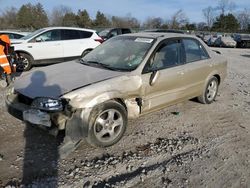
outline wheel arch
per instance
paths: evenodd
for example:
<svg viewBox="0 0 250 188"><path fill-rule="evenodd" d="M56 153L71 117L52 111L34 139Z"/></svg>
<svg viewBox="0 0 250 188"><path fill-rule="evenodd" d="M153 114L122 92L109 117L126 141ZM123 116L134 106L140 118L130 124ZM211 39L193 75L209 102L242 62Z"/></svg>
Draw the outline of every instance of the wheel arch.
<svg viewBox="0 0 250 188"><path fill-rule="evenodd" d="M213 77L217 78L218 82L218 84L219 86L221 82L221 78L219 74L214 74Z"/></svg>
<svg viewBox="0 0 250 188"><path fill-rule="evenodd" d="M28 55L32 58L33 58L34 61L34 57L28 52L24 50L17 50L15 51L20 57L20 53L24 53Z"/></svg>
<svg viewBox="0 0 250 188"><path fill-rule="evenodd" d="M83 57L84 53L88 52L89 51L90 52L94 49L92 48L88 48L86 49L82 52L81 57ZM85 55L86 55L86 54L85 53Z"/></svg>

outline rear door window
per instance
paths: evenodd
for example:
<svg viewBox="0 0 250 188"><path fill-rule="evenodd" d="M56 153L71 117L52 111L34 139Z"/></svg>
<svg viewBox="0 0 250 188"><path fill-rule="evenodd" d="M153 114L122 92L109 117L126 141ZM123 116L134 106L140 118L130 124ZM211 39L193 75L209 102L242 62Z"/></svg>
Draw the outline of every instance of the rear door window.
<svg viewBox="0 0 250 188"><path fill-rule="evenodd" d="M124 34L131 33L130 29L122 29L122 34Z"/></svg>
<svg viewBox="0 0 250 188"><path fill-rule="evenodd" d="M79 31L78 30L74 30L67 29L63 30L63 40L69 40L80 39L81 37L81 35Z"/></svg>
<svg viewBox="0 0 250 188"><path fill-rule="evenodd" d="M192 39L183 39L182 42L183 40L184 51L185 49L186 61L184 62L188 63L205 59L209 58L209 57L203 46L196 40Z"/></svg>

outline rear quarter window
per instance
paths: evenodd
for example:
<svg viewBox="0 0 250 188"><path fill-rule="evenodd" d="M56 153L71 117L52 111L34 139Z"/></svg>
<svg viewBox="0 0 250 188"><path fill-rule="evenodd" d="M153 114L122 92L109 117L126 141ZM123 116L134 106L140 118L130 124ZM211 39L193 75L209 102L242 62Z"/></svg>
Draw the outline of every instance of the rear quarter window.
<svg viewBox="0 0 250 188"><path fill-rule="evenodd" d="M93 34L93 32L83 31L79 31L80 37L81 39L86 38L90 38Z"/></svg>

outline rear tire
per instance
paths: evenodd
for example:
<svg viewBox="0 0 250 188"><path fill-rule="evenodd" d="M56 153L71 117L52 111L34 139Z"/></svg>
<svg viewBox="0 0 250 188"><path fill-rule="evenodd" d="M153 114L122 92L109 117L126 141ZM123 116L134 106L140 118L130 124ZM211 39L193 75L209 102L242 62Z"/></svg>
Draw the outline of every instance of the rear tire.
<svg viewBox="0 0 250 188"><path fill-rule="evenodd" d="M82 58L86 55L91 51L93 50L89 49L87 50L86 50L81 54L81 58Z"/></svg>
<svg viewBox="0 0 250 188"><path fill-rule="evenodd" d="M94 146L99 147L107 147L113 145L119 141L121 139L125 132L127 125L127 112L124 106L118 102L111 100L112 101L108 101L96 106L92 111L90 115L89 122L89 126L90 126L87 138L88 143Z"/></svg>
<svg viewBox="0 0 250 188"><path fill-rule="evenodd" d="M198 97L198 101L204 104L208 104L212 103L215 99L217 95L218 89L219 83L218 85L218 80L217 78L213 76L208 82L206 86L205 90L204 90L202 95Z"/></svg>
<svg viewBox="0 0 250 188"><path fill-rule="evenodd" d="M22 64L23 62L23 66L22 70L18 70L21 71L27 71L31 69L33 64L34 64L34 60L33 57L32 57L29 55L25 53L20 53Z"/></svg>

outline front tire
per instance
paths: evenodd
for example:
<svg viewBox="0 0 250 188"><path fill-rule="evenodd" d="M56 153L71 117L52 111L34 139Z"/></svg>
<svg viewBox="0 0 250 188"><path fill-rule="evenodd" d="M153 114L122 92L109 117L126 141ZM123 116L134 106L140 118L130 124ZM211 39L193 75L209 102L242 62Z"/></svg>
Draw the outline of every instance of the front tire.
<svg viewBox="0 0 250 188"><path fill-rule="evenodd" d="M90 115L89 122L90 129L89 130L87 139L88 143L94 146L101 147L107 147L115 144L116 143L121 139L125 132L127 125L127 112L124 106L118 102L111 100L113 101L108 101L101 104L95 107L92 111Z"/></svg>
<svg viewBox="0 0 250 188"><path fill-rule="evenodd" d="M218 79L216 77L212 77L208 82L204 91L202 95L198 97L199 102L203 103L204 104L208 104L212 103L215 99L217 95L219 83L218 85Z"/></svg>

